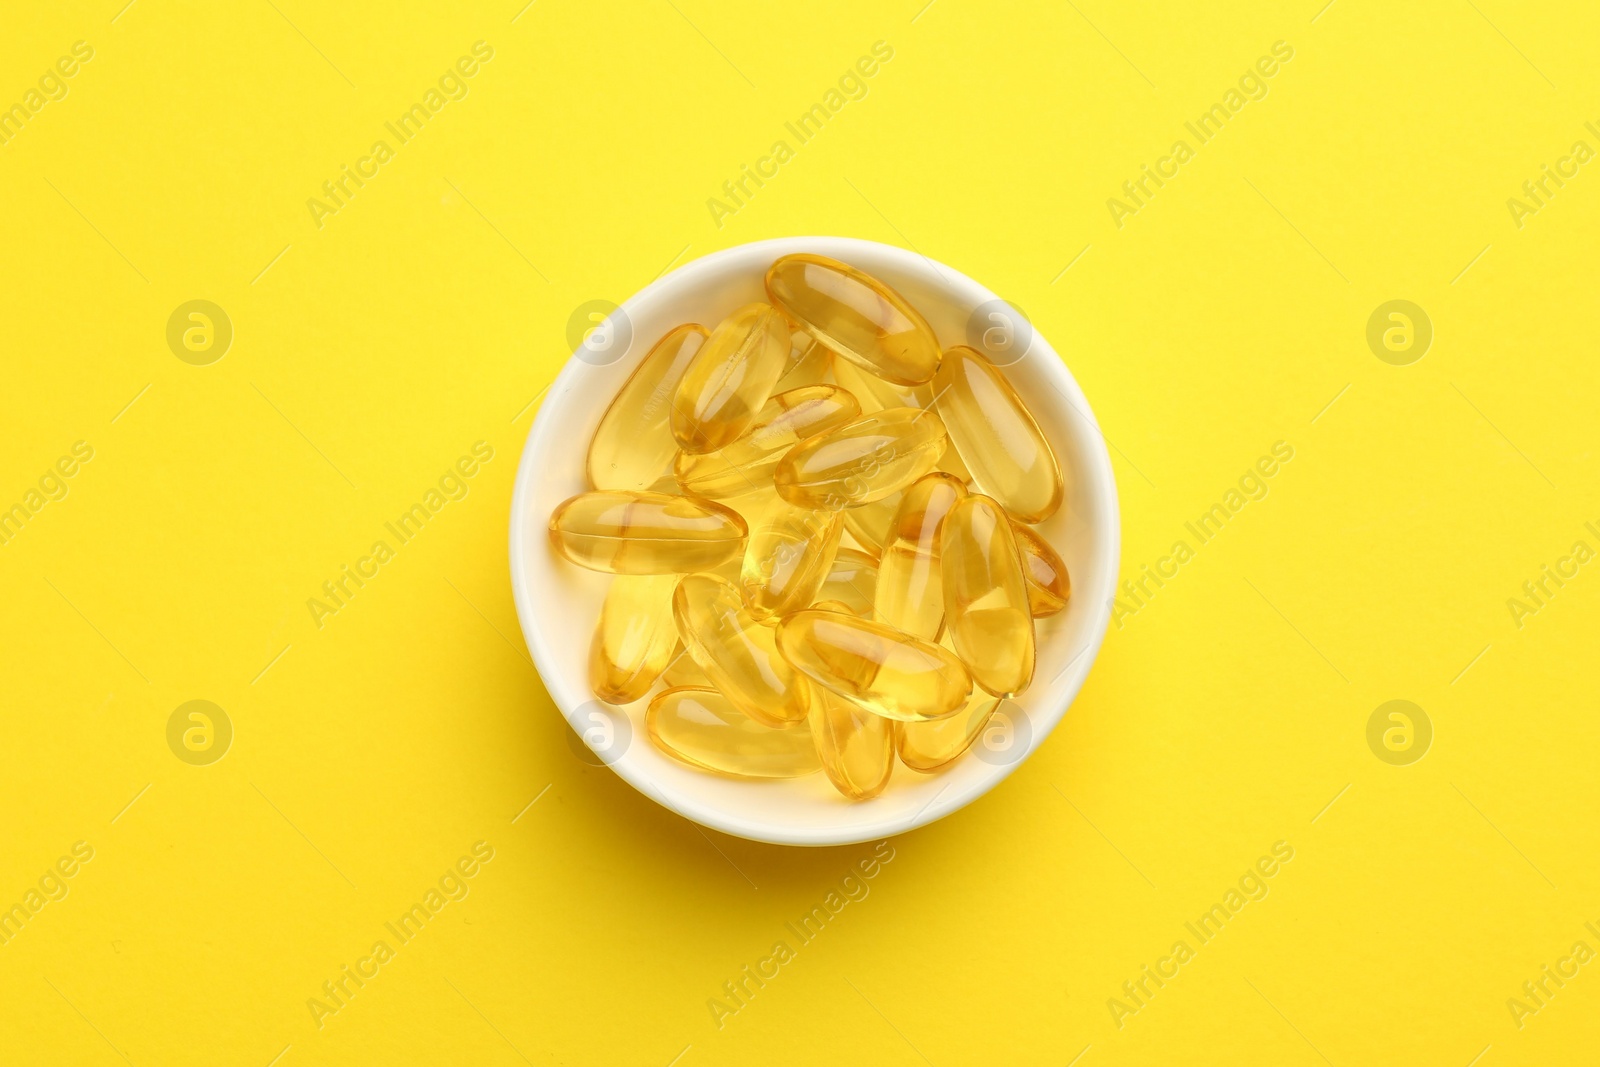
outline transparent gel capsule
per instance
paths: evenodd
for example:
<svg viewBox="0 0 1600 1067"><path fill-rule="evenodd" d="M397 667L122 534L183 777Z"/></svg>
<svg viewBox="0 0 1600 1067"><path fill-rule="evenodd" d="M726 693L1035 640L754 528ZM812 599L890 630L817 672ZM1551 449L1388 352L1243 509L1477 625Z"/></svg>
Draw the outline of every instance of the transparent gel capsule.
<svg viewBox="0 0 1600 1067"><path fill-rule="evenodd" d="M903 495L903 491L870 503L845 510L844 519L846 529L866 553L880 559Z"/></svg>
<svg viewBox="0 0 1600 1067"><path fill-rule="evenodd" d="M657 575L618 575L613 579L602 605L600 616L591 645L588 670L591 685L598 699L616 705L631 703L643 696L670 662L678 637L672 610L672 595L678 580L675 574Z"/></svg>
<svg viewBox="0 0 1600 1067"><path fill-rule="evenodd" d="M1005 512L996 501L982 495L969 495L954 505L944 519L941 556L947 623L951 643L979 686L995 696L1014 696L1028 687L1035 670L1035 640L1029 597L1016 540Z"/></svg>
<svg viewBox="0 0 1600 1067"><path fill-rule="evenodd" d="M713 688L709 679L690 653L682 645L680 640L675 656L660 676L663 685L669 688L691 687L696 688Z"/></svg>
<svg viewBox="0 0 1600 1067"><path fill-rule="evenodd" d="M1070 576L1060 555L1033 528L1013 521L1012 528L1018 545L1024 576L1027 584L1031 614L1036 618L1052 615L1062 610L1070 596Z"/></svg>
<svg viewBox="0 0 1600 1067"><path fill-rule="evenodd" d="M937 469L953 475L970 487L972 482L972 476L953 443L948 444L936 468Z"/></svg>
<svg viewBox="0 0 1600 1067"><path fill-rule="evenodd" d="M831 692L819 691L809 714L809 733L824 772L839 792L852 800L865 800L879 795L887 786L893 771L895 751L895 723L855 705Z"/></svg>
<svg viewBox="0 0 1600 1067"><path fill-rule="evenodd" d="M772 396L763 406L746 435L718 451L703 454L677 453L673 465L678 483L684 491L715 499L722 499L772 487L773 472L786 451L800 441L843 425L860 415L860 407L851 393L832 385L818 384L795 388Z"/></svg>
<svg viewBox="0 0 1600 1067"><path fill-rule="evenodd" d="M963 711L943 719L919 723L902 723L897 738L897 745L901 761L910 769L923 773L933 773L951 764L970 749L1004 699L979 691L972 695Z"/></svg>
<svg viewBox="0 0 1600 1067"><path fill-rule="evenodd" d="M940 561L940 528L948 511L967 494L962 482L950 475L934 471L905 489L879 564L874 617L881 622L928 641L937 641L944 628L945 609Z"/></svg>
<svg viewBox="0 0 1600 1067"><path fill-rule="evenodd" d="M733 705L723 694L711 688L670 688L654 697L646 713L646 729L654 745L666 754L697 769L737 778L778 779L798 777L816 772L821 764L809 728L802 726L777 729L757 723Z"/></svg>
<svg viewBox="0 0 1600 1067"><path fill-rule="evenodd" d="M591 487L603 490L647 490L669 466L679 448L670 431L671 406L682 375L709 335L703 326L688 323L667 333L647 354L616 395L601 420L589 447L586 466Z"/></svg>
<svg viewBox="0 0 1600 1067"><path fill-rule="evenodd" d="M832 567L816 594L817 601L833 601L843 604L851 614L869 618L873 615L878 572L876 561L867 553L847 547L841 547L837 550ZM846 512L846 519L852 513Z"/></svg>
<svg viewBox="0 0 1600 1067"><path fill-rule="evenodd" d="M743 553L747 524L735 511L713 502L650 492L598 491L575 495L557 507L549 522L549 536L556 552L572 562L590 569L622 574L651 574L684 573L713 568Z"/></svg>
<svg viewBox="0 0 1600 1067"><path fill-rule="evenodd" d="M790 334L781 314L767 304L753 303L734 311L716 327L683 374L674 398L670 421L671 434L684 453L699 454L725 447L743 435L771 394L788 361L791 348Z"/></svg>
<svg viewBox="0 0 1600 1067"><path fill-rule="evenodd" d="M723 693L736 708L762 725L776 728L802 721L810 708L810 686L777 651L775 627L755 621L745 609L737 587L713 575L693 574L683 577L673 595L673 611L679 637L716 689Z"/></svg>
<svg viewBox="0 0 1600 1067"><path fill-rule="evenodd" d="M864 414L896 407L908 407L927 408L932 406L932 388L926 384L910 386L894 384L858 367L847 360L840 359L833 362L831 375L838 384L856 397Z"/></svg>
<svg viewBox="0 0 1600 1067"><path fill-rule="evenodd" d="M959 345L946 351L935 381L936 408L977 489L995 499L1015 518L1026 523L1039 523L1057 511L1063 496L1063 478L1057 459L1033 417L1002 372L975 350Z"/></svg>
<svg viewBox="0 0 1600 1067"><path fill-rule="evenodd" d="M909 385L930 381L940 362L940 349L931 328L910 303L888 285L842 262L811 254L781 256L768 270L765 281L768 298L804 329L840 356L889 381Z"/></svg>
<svg viewBox="0 0 1600 1067"><path fill-rule="evenodd" d="M789 362L774 390L780 392L800 387L823 383L831 371L833 361L831 351L801 330L792 335L793 346Z"/></svg>
<svg viewBox="0 0 1600 1067"><path fill-rule="evenodd" d="M829 599L831 600L819 600L810 605L810 610L831 611L851 615L858 614L850 606L842 601Z"/></svg>
<svg viewBox="0 0 1600 1067"><path fill-rule="evenodd" d="M937 719L963 708L971 689L971 677L959 658L943 647L908 635L887 625L831 611L805 610L787 616L778 626L779 648L787 662L818 684L885 718L906 721Z"/></svg>
<svg viewBox="0 0 1600 1067"><path fill-rule="evenodd" d="M739 581L752 618L763 620L809 606L832 566L843 528L839 512L797 507L778 497L751 525Z"/></svg>
<svg viewBox="0 0 1600 1067"><path fill-rule="evenodd" d="M778 493L796 505L835 509L856 507L889 497L933 469L945 446L945 430L934 412L912 408L893 408L858 418L824 434L807 439L785 453L773 473Z"/></svg>

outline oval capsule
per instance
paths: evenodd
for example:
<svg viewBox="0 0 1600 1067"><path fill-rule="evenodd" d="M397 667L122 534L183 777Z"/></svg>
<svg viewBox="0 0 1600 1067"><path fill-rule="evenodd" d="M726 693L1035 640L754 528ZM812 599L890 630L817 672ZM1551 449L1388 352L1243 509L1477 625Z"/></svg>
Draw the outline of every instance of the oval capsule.
<svg viewBox="0 0 1600 1067"><path fill-rule="evenodd" d="M1015 537L1005 512L997 502L983 495L970 495L955 504L946 515L942 532L941 559L946 609L946 623L952 644L978 685L995 696L1015 696L1031 683L1035 667L1035 639L1029 596Z"/></svg>
<svg viewBox="0 0 1600 1067"><path fill-rule="evenodd" d="M771 487L774 470L786 451L802 440L841 426L857 417L861 410L854 396L837 386L819 384L795 388L772 396L762 408L747 434L719 451L703 454L677 453L673 466L677 481L684 491L715 499L733 497Z"/></svg>
<svg viewBox="0 0 1600 1067"><path fill-rule="evenodd" d="M845 528L866 553L877 559L881 558L894 518L898 511L903 495L903 491L871 503L844 510Z"/></svg>
<svg viewBox="0 0 1600 1067"><path fill-rule="evenodd" d="M804 329L840 356L889 381L909 385L929 382L940 363L940 348L931 328L916 309L890 286L840 261L813 254L794 254L777 259L766 273L765 286L770 300Z"/></svg>
<svg viewBox="0 0 1600 1067"><path fill-rule="evenodd" d="M757 723L733 705L723 694L711 688L671 688L655 696L646 712L646 728L651 741L664 753L692 767L731 777L765 779L795 778L816 772L821 766L809 727L798 726L776 729Z"/></svg>
<svg viewBox="0 0 1600 1067"><path fill-rule="evenodd" d="M816 683L887 719L919 721L947 716L963 708L971 689L971 677L959 658L944 648L879 623L826 610L802 610L786 617L778 626L779 649L789 664Z"/></svg>
<svg viewBox="0 0 1600 1067"><path fill-rule="evenodd" d="M672 611L672 595L678 580L677 575L619 575L614 578L604 600L591 647L588 667L591 686L599 700L617 705L630 703L641 698L667 667L679 640Z"/></svg>
<svg viewBox="0 0 1600 1067"><path fill-rule="evenodd" d="M671 433L682 451L697 455L727 446L743 435L771 394L788 361L792 345L788 328L779 312L764 303L754 303L735 310L714 329L683 374L675 394L670 419Z"/></svg>
<svg viewBox="0 0 1600 1067"><path fill-rule="evenodd" d="M776 728L804 720L810 708L810 685L778 652L774 627L755 621L745 609L737 587L713 575L693 574L683 577L673 595L673 610L679 637L716 689L723 693L736 708L760 724Z"/></svg>
<svg viewBox="0 0 1600 1067"><path fill-rule="evenodd" d="M671 406L682 375L709 335L703 326L687 323L668 332L647 354L620 389L602 417L589 446L585 465L591 487L602 490L648 490L670 464L679 449L670 429Z"/></svg>
<svg viewBox="0 0 1600 1067"><path fill-rule="evenodd" d="M1012 529L1016 539L1028 591L1031 614L1036 618L1052 615L1062 610L1070 596L1070 576L1062 559L1052 546L1030 527L1013 521Z"/></svg>
<svg viewBox="0 0 1600 1067"><path fill-rule="evenodd" d="M865 800L879 795L887 786L892 775L895 755L895 723L830 692L820 691L808 717L809 731L814 750L826 775L840 793L852 800Z"/></svg>
<svg viewBox="0 0 1600 1067"><path fill-rule="evenodd" d="M841 513L797 507L778 497L751 525L739 581L751 616L759 621L809 606L832 566L842 530Z"/></svg>
<svg viewBox="0 0 1600 1067"><path fill-rule="evenodd" d="M867 552L841 546L837 551L831 568L816 594L817 602L834 601L842 604L850 613L867 618L872 617L876 592L877 562ZM846 519L852 512L845 512Z"/></svg>
<svg viewBox="0 0 1600 1067"><path fill-rule="evenodd" d="M549 522L549 536L554 549L563 557L585 568L621 574L654 574L683 573L712 568L742 554L747 530L746 521L731 509L712 502L652 492L597 491L575 495L557 507Z"/></svg>
<svg viewBox="0 0 1600 1067"><path fill-rule="evenodd" d="M971 696L965 709L944 719L918 723L902 723L897 739L897 747L901 760L908 768L921 773L934 773L946 767L968 751L980 736L1003 699L979 690Z"/></svg>
<svg viewBox="0 0 1600 1067"><path fill-rule="evenodd" d="M947 473L935 472L924 476L904 491L881 558L875 598L875 619L927 641L937 641L944 628L945 612L940 556L940 529L947 513L967 492L960 481Z"/></svg>
<svg viewBox="0 0 1600 1067"><path fill-rule="evenodd" d="M794 504L817 508L853 508L880 500L897 492L933 469L945 446L945 431L936 414L915 408L891 408L853 420L831 431L802 441L784 455L774 470L774 483L780 495Z"/></svg>
<svg viewBox="0 0 1600 1067"><path fill-rule="evenodd" d="M1063 498L1063 477L1055 455L1033 417L1003 373L978 352L962 345L946 350L935 381L936 408L977 489L998 501L1014 518L1026 523L1039 523L1057 511Z"/></svg>

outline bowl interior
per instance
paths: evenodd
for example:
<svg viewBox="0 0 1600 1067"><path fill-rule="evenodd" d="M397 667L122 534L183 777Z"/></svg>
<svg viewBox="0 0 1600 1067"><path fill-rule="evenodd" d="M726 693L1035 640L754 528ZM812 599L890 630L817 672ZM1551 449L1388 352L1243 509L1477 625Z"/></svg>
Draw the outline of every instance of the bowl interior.
<svg viewBox="0 0 1600 1067"><path fill-rule="evenodd" d="M1045 740L1083 683L1104 635L1117 573L1120 529L1114 481L1106 448L1087 402L1055 350L1036 333L1025 355L1004 369L1056 451L1068 484L1064 505L1039 530L1062 556L1071 575L1072 595L1066 610L1037 622L1038 666L1034 683L1018 700L1011 743L968 753L941 774L921 775L897 764L889 789L869 802L847 802L821 774L786 782L745 782L692 770L659 753L644 733L648 697L620 710L597 703L586 679L588 649L610 576L581 569L555 556L546 536L548 517L560 502L587 489L584 470L587 445L612 397L661 334L691 320L712 327L732 309L764 297L761 278L775 257L809 251L845 261L893 285L923 313L943 346L968 343L968 322L973 310L997 297L957 271L900 248L847 238L785 238L738 246L691 262L640 291L621 307L633 337L624 354L604 366L570 358L539 410L519 466L511 519L511 573L520 622L538 670L554 701L578 732L612 733L604 757L618 773L648 796L696 822L742 837L783 844L834 845L877 839L928 823L965 805L991 788Z"/></svg>

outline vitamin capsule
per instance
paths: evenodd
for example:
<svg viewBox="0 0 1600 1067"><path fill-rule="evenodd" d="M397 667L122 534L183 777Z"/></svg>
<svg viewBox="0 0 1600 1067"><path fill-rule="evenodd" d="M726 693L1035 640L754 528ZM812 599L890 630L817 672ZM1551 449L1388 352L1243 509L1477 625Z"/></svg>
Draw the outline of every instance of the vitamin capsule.
<svg viewBox="0 0 1600 1067"><path fill-rule="evenodd" d="M549 536L557 553L582 567L621 574L652 574L683 573L712 568L742 553L748 528L743 518L731 509L712 502L649 492L599 491L575 495L557 507L549 522Z"/></svg>
<svg viewBox="0 0 1600 1067"><path fill-rule="evenodd" d="M784 455L773 472L778 493L796 505L835 509L865 505L896 493L931 470L945 447L945 431L936 414L915 408L893 408L852 420L834 430L802 441Z"/></svg>
<svg viewBox="0 0 1600 1067"><path fill-rule="evenodd" d="M713 688L709 679L690 653L679 642L677 654L660 676L663 685L669 688L689 687L694 688Z"/></svg>
<svg viewBox="0 0 1600 1067"><path fill-rule="evenodd" d="M797 331L792 336L793 346L789 362L775 387L775 393L795 388L823 383L830 372L833 364L832 354L826 347L802 331Z"/></svg>
<svg viewBox="0 0 1600 1067"><path fill-rule="evenodd" d="M588 669L591 686L599 700L618 705L630 703L642 697L670 662L678 637L672 610L672 596L678 580L677 575L620 575L614 578L604 600L591 646Z"/></svg>
<svg viewBox="0 0 1600 1067"><path fill-rule="evenodd" d="M786 365L791 348L790 333L781 315L767 304L753 303L736 310L718 325L698 351L679 381L670 418L671 433L682 451L697 455L724 447L742 436L767 400Z"/></svg>
<svg viewBox="0 0 1600 1067"><path fill-rule="evenodd" d="M932 406L933 393L929 385L904 386L891 383L841 358L833 362L831 373L837 383L857 398L864 413L872 413L894 407L908 407L927 408Z"/></svg>
<svg viewBox="0 0 1600 1067"><path fill-rule="evenodd" d="M896 723L866 710L837 695L819 688L809 716L809 731L815 751L827 776L840 793L852 800L865 800L877 796L886 788L893 772Z"/></svg>
<svg viewBox="0 0 1600 1067"><path fill-rule="evenodd" d="M970 487L972 480L971 474L961 458L953 443L949 443L935 468L953 475Z"/></svg>
<svg viewBox="0 0 1600 1067"><path fill-rule="evenodd" d="M998 698L980 690L974 693L962 711L943 719L919 723L901 723L896 745L902 762L911 769L923 773L933 773L947 766L965 753L981 735L1004 698Z"/></svg>
<svg viewBox="0 0 1600 1067"><path fill-rule="evenodd" d="M804 720L809 710L812 686L778 653L774 627L755 621L745 609L737 587L726 581L704 573L684 576L673 595L673 611L679 637L716 689L728 698L733 706L760 724L775 728Z"/></svg>
<svg viewBox="0 0 1600 1067"><path fill-rule="evenodd" d="M1028 592L1015 536L1003 508L988 496L970 495L956 503L946 516L942 530L941 558L947 625L953 646L979 686L996 696L1013 696L1027 688L1035 670L1035 639Z"/></svg>
<svg viewBox="0 0 1600 1067"><path fill-rule="evenodd" d="M1070 576L1060 555L1033 528L1013 521L1012 528L1019 550L1024 576L1027 583L1031 614L1036 618L1052 615L1063 609L1070 595Z"/></svg>
<svg viewBox="0 0 1600 1067"><path fill-rule="evenodd" d="M880 558L903 496L903 492L893 494L880 500L844 511L845 528L859 544L863 550L876 559Z"/></svg>
<svg viewBox="0 0 1600 1067"><path fill-rule="evenodd" d="M810 605L810 610L831 611L851 615L857 614L850 606L840 600L819 600Z"/></svg>
<svg viewBox="0 0 1600 1067"><path fill-rule="evenodd" d="M919 721L951 715L963 707L971 690L971 678L960 660L947 649L908 635L887 625L830 611L802 610L786 617L778 626L779 649L788 663L812 680L881 717L905 721Z"/></svg>
<svg viewBox="0 0 1600 1067"><path fill-rule="evenodd" d="M775 498L769 508L751 524L739 582L751 617L759 621L807 607L831 569L842 531L841 513L797 507L780 498Z"/></svg>
<svg viewBox="0 0 1600 1067"><path fill-rule="evenodd" d="M837 354L888 381L908 385L929 382L940 362L940 349L931 328L910 303L888 285L844 263L818 255L798 254L778 258L767 272L765 283L769 299L804 329Z"/></svg>
<svg viewBox="0 0 1600 1067"><path fill-rule="evenodd" d="M1057 511L1063 496L1063 479L1057 459L1030 412L1000 370L973 349L958 345L946 351L935 381L936 407L977 489L998 501L1014 518L1026 523L1039 523Z"/></svg>
<svg viewBox="0 0 1600 1067"><path fill-rule="evenodd" d="M841 603L852 614L869 618L873 615L877 575L877 563L870 555L857 549L839 547L832 567L816 594L819 608L823 600ZM845 512L847 520L853 512Z"/></svg>
<svg viewBox="0 0 1600 1067"><path fill-rule="evenodd" d="M645 713L648 736L662 752L695 768L737 778L779 779L799 777L819 770L818 754L808 727L776 729L756 723L713 688L671 688L655 696Z"/></svg>
<svg viewBox="0 0 1600 1067"><path fill-rule="evenodd" d="M647 490L668 467L678 449L670 428L671 404L685 369L699 351L709 334L702 325L688 324L673 329L657 342L622 386L607 409L589 445L586 464L590 486L603 490Z"/></svg>
<svg viewBox="0 0 1600 1067"><path fill-rule="evenodd" d="M945 611L940 558L940 528L949 510L967 493L961 482L949 474L935 472L924 476L905 490L880 562L875 601L875 619L927 641L937 641L944 628Z"/></svg>
<svg viewBox="0 0 1600 1067"><path fill-rule="evenodd" d="M747 434L719 451L703 454L677 453L673 466L678 483L685 492L720 500L772 486L773 471L786 451L802 440L829 431L856 418L861 410L854 396L837 386L819 384L796 388L772 396L761 409Z"/></svg>

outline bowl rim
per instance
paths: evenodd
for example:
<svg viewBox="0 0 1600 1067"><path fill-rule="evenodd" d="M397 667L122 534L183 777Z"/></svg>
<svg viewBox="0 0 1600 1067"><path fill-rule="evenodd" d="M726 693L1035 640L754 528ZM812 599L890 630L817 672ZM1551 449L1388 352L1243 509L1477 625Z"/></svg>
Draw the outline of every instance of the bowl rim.
<svg viewBox="0 0 1600 1067"><path fill-rule="evenodd" d="M1105 566L1096 588L1072 590L1102 607L1093 617L1084 646L1063 669L1063 674L1083 659L1057 701L1028 713L1034 727L1027 752L1013 762L991 765L991 772L957 790L942 789L917 811L839 827L783 825L757 819L676 792L630 761L626 752L604 764L640 793L693 822L734 836L772 844L823 847L862 843L908 832L956 812L989 792L1030 758L1074 704L1100 651L1108 627L1120 564L1121 530L1118 491L1104 435L1086 397L1063 359L1043 335L1034 330L1034 343L1043 345L1043 373L1095 432L1086 456L1097 469L1094 513L1089 520L1103 544ZM557 656L537 622L529 572L533 535L543 538L546 526L524 519L540 474L538 458L548 450L554 420L542 417L552 403L574 387L588 365L572 354L548 389L526 437L517 470L510 511L508 546L512 591L521 630L540 680L570 730L573 712L594 699L591 693L570 687L559 668ZM903 247L857 238L815 235L768 238L711 251L653 280L618 305L625 314L665 292L712 279L725 261L770 249L770 257L810 250L848 263L851 248L903 263L914 272L930 266L948 288L967 290L975 306L1002 298L955 268Z"/></svg>

